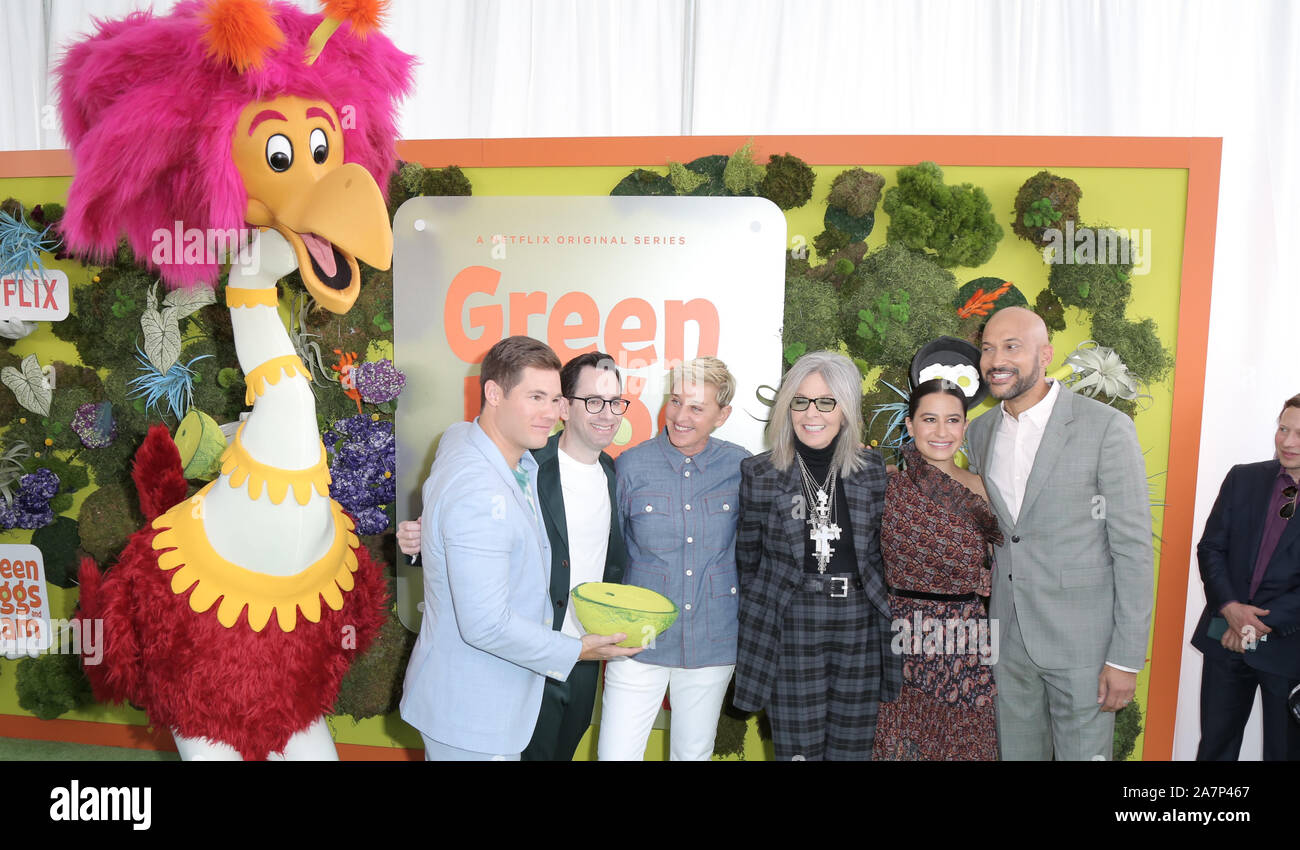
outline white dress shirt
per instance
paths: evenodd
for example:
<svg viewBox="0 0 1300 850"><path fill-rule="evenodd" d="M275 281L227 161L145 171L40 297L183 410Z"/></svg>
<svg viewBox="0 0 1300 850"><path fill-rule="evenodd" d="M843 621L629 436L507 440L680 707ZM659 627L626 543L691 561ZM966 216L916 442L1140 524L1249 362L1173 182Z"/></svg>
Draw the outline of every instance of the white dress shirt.
<svg viewBox="0 0 1300 850"><path fill-rule="evenodd" d="M1000 417L994 439L993 454L990 464L989 477L1001 496L1013 520L1017 521L1034 461L1055 403L1060 393L1060 385L1050 380L1048 394L1036 404L1016 417L1008 411L1004 401L999 407Z"/></svg>

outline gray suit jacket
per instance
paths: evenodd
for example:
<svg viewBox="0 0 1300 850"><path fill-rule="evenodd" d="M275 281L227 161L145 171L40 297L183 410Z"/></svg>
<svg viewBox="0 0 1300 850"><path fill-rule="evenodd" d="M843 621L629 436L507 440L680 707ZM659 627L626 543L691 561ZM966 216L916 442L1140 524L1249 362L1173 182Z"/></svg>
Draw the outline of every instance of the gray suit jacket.
<svg viewBox="0 0 1300 850"><path fill-rule="evenodd" d="M1150 507L1145 466L1132 420L1115 409L1061 387L1031 471L1018 519L1013 522L1003 497L989 477L1000 407L977 418L970 424L971 470L981 474L1005 535L1005 543L997 549L989 615L1006 624L1014 608L1030 659L1042 668L1063 669L1110 663L1132 669L1144 667L1153 598L1154 574Z"/></svg>

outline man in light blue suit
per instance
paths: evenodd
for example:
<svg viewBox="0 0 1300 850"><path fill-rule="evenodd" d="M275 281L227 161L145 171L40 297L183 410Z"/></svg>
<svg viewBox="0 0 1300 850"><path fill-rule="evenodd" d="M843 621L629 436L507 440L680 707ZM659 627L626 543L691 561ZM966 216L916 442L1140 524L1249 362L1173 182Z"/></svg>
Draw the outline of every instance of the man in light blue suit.
<svg viewBox="0 0 1300 850"><path fill-rule="evenodd" d="M481 414L473 423L456 423L445 432L423 494L421 554L424 571L424 617L407 671L400 715L423 735L428 760L516 760L534 732L546 675L564 681L577 661L631 655L641 651L616 646L626 635L571 637L551 628L550 547L537 504L537 464L527 450L543 447L558 417L561 394L558 359L548 346L530 338L517 335L500 341L486 354L481 371Z"/></svg>

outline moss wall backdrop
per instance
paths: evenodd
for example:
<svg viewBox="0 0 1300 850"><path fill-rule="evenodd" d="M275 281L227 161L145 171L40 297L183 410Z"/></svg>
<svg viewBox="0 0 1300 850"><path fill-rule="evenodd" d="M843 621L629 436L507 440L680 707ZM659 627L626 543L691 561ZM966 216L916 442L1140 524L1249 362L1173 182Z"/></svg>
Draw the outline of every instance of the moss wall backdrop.
<svg viewBox="0 0 1300 850"><path fill-rule="evenodd" d="M871 437L889 452L891 409L871 421L872 407L900 401L890 385L907 390L906 364L918 345L940 334L976 336L986 311L1017 302L1038 310L1053 327L1054 371L1087 339L1113 348L1128 370L1104 363L1093 379L1107 400L1134 416L1151 483L1154 534L1163 539L1178 347L1190 172L1180 167L1111 167L1100 153L1097 167L1081 167L1078 140L1020 140L1025 166L929 165L923 139L907 166L871 164L871 139L840 140L838 164L808 164L824 156L825 140L717 140L711 154L673 160L674 140L604 140L543 140L522 156L518 146L494 152L491 142L404 143L399 153L413 163L393 177L391 211L412 195L738 194L767 196L785 210L790 235L785 327L752 329L781 336L788 359L822 346L844 350L861 362ZM46 467L60 474L61 490L51 505L57 518L42 529L0 531L0 543L37 542L64 587L50 586L50 616L68 617L76 605L74 562L85 553L107 566L137 521L127 465L147 423L164 421L175 431L188 406L132 399L131 381L147 371L134 355L154 278L125 255L106 268L44 255L46 266L67 272L74 291L74 315L58 329L48 323L0 350L6 367L34 354L42 366L57 362L54 401L46 417L22 409L11 390L0 386L0 454L23 443L22 475ZM368 269L361 300L347 318L327 318L310 309L293 278L281 289L284 319L318 369L316 384L322 434L343 453L351 435L381 431L392 420L394 375L391 369L391 276ZM411 638L398 626L389 629L351 677L331 726L342 744L419 748L419 737L390 710ZM88 702L76 667L51 656L38 673L30 662L0 661L0 714L143 726L143 712ZM190 364L192 404L222 424L238 417L244 393L219 289L217 301L182 320L181 364ZM68 178L0 178L0 199L14 199L5 208L40 225L37 205L57 218ZM381 479L350 483L353 512L368 511L370 547L382 562L392 563L391 516ZM1054 239L1048 227L1077 234L1075 250L1088 244L1087 227L1120 233L1116 263L1076 250L1070 263L1046 263L1042 249ZM718 751L749 758L768 757L754 718L745 723L723 717ZM110 412L119 434L107 448L91 448L71 420L88 403ZM353 399L337 384L337 350L355 353L383 388ZM1138 718L1131 714L1121 725L1134 759L1143 755ZM1180 529L1174 568L1185 579L1187 541ZM1148 706L1152 665L1139 676L1137 702ZM666 738L656 730L648 755L666 758ZM578 755L595 756L591 733ZM1198 400L1203 361L1192 370ZM1169 541L1157 539L1157 569ZM581 167L574 162L629 162Z"/></svg>

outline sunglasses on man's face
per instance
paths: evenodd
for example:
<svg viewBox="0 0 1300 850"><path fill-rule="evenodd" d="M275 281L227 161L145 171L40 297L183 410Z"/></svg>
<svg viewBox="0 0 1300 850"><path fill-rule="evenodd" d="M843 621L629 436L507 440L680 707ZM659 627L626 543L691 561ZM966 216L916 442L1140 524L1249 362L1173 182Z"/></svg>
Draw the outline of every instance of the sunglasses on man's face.
<svg viewBox="0 0 1300 850"><path fill-rule="evenodd" d="M825 413L832 412L835 408L837 403L835 398L829 397L820 397L815 399L811 399L800 396L794 396L791 402L791 410L803 412L808 408L810 404L815 404L818 411Z"/></svg>
<svg viewBox="0 0 1300 850"><path fill-rule="evenodd" d="M1282 491L1282 496L1288 500L1280 509L1279 516L1285 519L1289 519L1295 514L1297 498L1297 487L1293 485L1286 488Z"/></svg>

